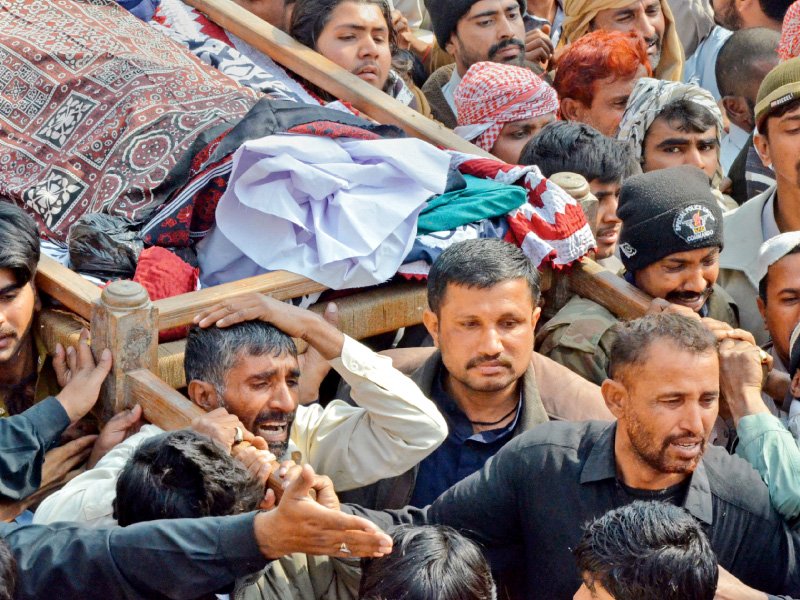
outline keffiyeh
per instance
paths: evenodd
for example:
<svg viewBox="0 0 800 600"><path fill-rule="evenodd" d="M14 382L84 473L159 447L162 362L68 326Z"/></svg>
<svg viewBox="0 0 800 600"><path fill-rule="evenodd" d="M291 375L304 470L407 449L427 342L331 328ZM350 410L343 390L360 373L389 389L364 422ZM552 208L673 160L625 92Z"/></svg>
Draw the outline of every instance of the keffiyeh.
<svg viewBox="0 0 800 600"><path fill-rule="evenodd" d="M645 136L649 128L667 105L679 100L688 100L705 108L713 115L716 125L718 142L720 142L724 124L719 108L710 92L694 84L673 82L649 78L641 78L636 84L630 96L617 133L617 139L629 143L635 160L641 163ZM712 183L717 187L722 179L721 167L719 167Z"/></svg>
<svg viewBox="0 0 800 600"><path fill-rule="evenodd" d="M787 61L800 55L800 1L795 1L789 8L784 18L782 26L780 42L777 51L779 56L782 61Z"/></svg>
<svg viewBox="0 0 800 600"><path fill-rule="evenodd" d="M454 130L460 136L471 141L488 152L494 145L504 124L546 115L558 111L558 99L555 90L529 69L505 64L489 62L480 62L471 66L457 87L454 96L458 117L458 127Z"/></svg>

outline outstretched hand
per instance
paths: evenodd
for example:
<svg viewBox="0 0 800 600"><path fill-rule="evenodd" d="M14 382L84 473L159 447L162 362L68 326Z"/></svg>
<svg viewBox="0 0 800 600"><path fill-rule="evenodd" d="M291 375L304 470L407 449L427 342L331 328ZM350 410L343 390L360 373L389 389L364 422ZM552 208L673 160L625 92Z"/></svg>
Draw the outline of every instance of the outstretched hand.
<svg viewBox="0 0 800 600"><path fill-rule="evenodd" d="M311 466L297 467L295 478L287 485L280 503L276 509L256 515L255 536L262 554L271 560L295 552L316 555L325 555L343 557L380 557L390 553L392 549L392 540L374 524L363 518L344 514L336 510L324 507L310 496L310 491L321 484Z"/></svg>

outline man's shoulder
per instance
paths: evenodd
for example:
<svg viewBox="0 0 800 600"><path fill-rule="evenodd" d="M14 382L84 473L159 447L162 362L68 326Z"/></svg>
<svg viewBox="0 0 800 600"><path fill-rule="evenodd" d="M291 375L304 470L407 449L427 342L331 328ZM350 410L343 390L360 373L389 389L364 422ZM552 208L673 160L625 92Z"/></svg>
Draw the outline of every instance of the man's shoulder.
<svg viewBox="0 0 800 600"><path fill-rule="evenodd" d="M546 457L551 458L559 455L577 457L586 457L598 440L610 425L608 421L582 421L578 422L564 421L550 421L536 426L517 436L504 447L503 451L516 456L524 460L531 460L537 457Z"/></svg>
<svg viewBox="0 0 800 600"><path fill-rule="evenodd" d="M451 63L443 66L434 71L428 78L423 85L422 88L423 93L427 94L430 89L440 88L449 81L455 68L455 63Z"/></svg>
<svg viewBox="0 0 800 600"><path fill-rule="evenodd" d="M769 521L774 521L779 518L771 506L768 489L756 471L749 463L739 456L730 454L723 448L716 446L709 446L704 454L703 463L707 474L712 495L722 502L733 508L749 513L753 517Z"/></svg>
<svg viewBox="0 0 800 600"><path fill-rule="evenodd" d="M618 321L615 315L599 304L590 300L575 296L551 319L545 324L537 337L544 350L545 345L553 347L558 345L587 352L593 352L600 343L601 339Z"/></svg>

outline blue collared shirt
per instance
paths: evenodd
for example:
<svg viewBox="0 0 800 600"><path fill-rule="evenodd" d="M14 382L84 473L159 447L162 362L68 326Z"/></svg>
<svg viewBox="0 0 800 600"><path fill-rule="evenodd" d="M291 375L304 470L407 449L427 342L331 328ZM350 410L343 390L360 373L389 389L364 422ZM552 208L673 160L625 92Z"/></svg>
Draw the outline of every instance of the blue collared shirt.
<svg viewBox="0 0 800 600"><path fill-rule="evenodd" d="M415 486L409 505L420 507L428 505L447 489L459 481L479 470L487 460L502 448L512 437L512 433L517 424L520 414L522 402L518 402L514 418L510 424L500 428L474 433L472 424L453 398L444 390L442 369L434 379L431 391L431 398L441 411L447 422L449 433L444 442L430 455L420 463Z"/></svg>

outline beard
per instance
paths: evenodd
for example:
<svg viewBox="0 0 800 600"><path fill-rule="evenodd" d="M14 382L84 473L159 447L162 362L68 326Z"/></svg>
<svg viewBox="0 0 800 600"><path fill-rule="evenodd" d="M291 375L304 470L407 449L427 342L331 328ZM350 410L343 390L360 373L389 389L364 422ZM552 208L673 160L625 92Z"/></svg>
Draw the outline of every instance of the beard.
<svg viewBox="0 0 800 600"><path fill-rule="evenodd" d="M630 441L633 451L642 462L658 472L663 473L692 473L703 456L707 442L704 436L697 436L690 434L680 434L669 436L660 442L647 429L635 414L629 411L626 416L627 426L626 432ZM700 452L691 460L671 459L668 454L669 448L673 442L700 442Z"/></svg>
<svg viewBox="0 0 800 600"><path fill-rule="evenodd" d="M736 31L742 28L743 22L741 15L736 9L734 1L730 0L731 1L718 11L716 11L714 19L716 23L732 31Z"/></svg>
<svg viewBox="0 0 800 600"><path fill-rule="evenodd" d="M656 51L653 55L648 55L648 59L652 70L656 71L655 70L658 66L660 62L662 53L662 40L657 38L645 40L649 44L647 45L654 43Z"/></svg>

